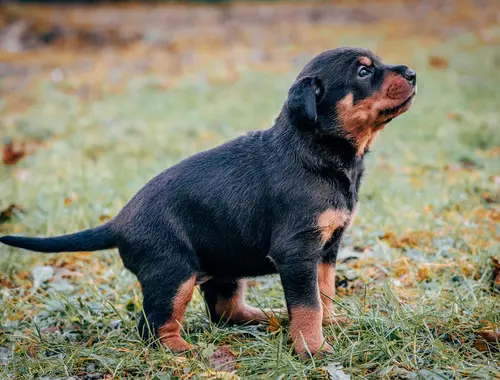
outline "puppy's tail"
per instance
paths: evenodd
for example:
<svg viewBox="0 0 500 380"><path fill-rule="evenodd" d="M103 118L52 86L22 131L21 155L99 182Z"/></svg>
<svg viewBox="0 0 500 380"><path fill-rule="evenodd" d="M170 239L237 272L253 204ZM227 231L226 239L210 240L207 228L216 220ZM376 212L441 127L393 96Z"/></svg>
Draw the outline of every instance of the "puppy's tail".
<svg viewBox="0 0 500 380"><path fill-rule="evenodd" d="M0 237L0 242L10 246L39 252L50 253L65 252L88 251L96 251L116 247L116 238L112 228L112 220L104 224L94 228L71 234L56 237L40 238L13 236L6 236Z"/></svg>

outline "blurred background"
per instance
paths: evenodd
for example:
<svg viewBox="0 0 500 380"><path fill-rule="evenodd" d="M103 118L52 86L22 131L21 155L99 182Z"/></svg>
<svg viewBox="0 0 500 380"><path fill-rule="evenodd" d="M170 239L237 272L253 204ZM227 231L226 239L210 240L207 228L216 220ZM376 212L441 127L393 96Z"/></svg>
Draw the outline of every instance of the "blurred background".
<svg viewBox="0 0 500 380"><path fill-rule="evenodd" d="M189 155L214 146L248 131L271 126L297 73L310 58L324 50L341 46L369 47L388 63L407 64L418 72L419 91L411 110L385 127L367 158L367 172L357 221L347 235L340 255L338 291L364 329L333 330L337 360L360 376L417 372L430 368L445 375L483 370L485 376L498 376L498 358L475 338L481 329L497 326L500 314L497 289L500 284L499 266L500 212L500 1L491 0L407 0L248 2L233 1L47 2L2 1L0 12L0 234L56 235L94 226L112 217L148 179ZM75 351L70 359L47 359L43 367L37 367L33 352L57 345L66 349L64 334L75 329L68 315L81 320L77 341L86 342L97 333L104 348L134 336L132 311L141 308L136 279L124 270L115 252L40 256L1 246L0 251L0 284L5 295L0 304L0 349L8 372L58 376L62 361L70 373L110 373L109 365L97 360L92 370L80 362L90 354ZM291 359L294 365L273 367L258 358L281 344L262 331L262 338L237 373L247 375L277 370L309 376L316 370ZM260 292L250 292L250 299L263 307L283 305L277 278L258 280ZM200 295L194 304L192 340L221 342L197 325L203 312ZM224 330L224 339L245 352L254 338L231 338L238 330ZM417 316L430 314L448 334L446 340ZM114 322L120 314L120 329L109 332L98 327L97 321ZM119 368L130 375L144 370L131 359ZM161 372L162 357L150 357L150 366ZM120 354L135 358L145 354L137 348ZM380 325L363 317L370 309ZM388 283L392 295L385 298L380 293ZM416 358L413 354L422 346L431 347ZM379 306L370 306L367 299L381 299ZM394 316L394 310L404 304L409 308ZM46 337L43 328L61 333ZM400 331L389 340L384 331ZM43 332L38 340L33 320ZM106 352L107 360L122 360ZM64 313L53 304L63 305Z"/></svg>

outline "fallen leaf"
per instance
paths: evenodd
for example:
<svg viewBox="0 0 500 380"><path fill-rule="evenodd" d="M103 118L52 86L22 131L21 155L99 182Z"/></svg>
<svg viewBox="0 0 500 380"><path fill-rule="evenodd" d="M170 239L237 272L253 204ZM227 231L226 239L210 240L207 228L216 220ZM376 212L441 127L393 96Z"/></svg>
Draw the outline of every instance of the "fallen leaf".
<svg viewBox="0 0 500 380"><path fill-rule="evenodd" d="M351 377L343 371L341 366L337 363L331 362L324 367L321 368L325 370L326 370L329 375L330 380L349 380Z"/></svg>
<svg viewBox="0 0 500 380"><path fill-rule="evenodd" d="M445 378L438 373L434 371L426 369L422 369L417 372L417 377L418 379L433 380L444 380Z"/></svg>
<svg viewBox="0 0 500 380"><path fill-rule="evenodd" d="M74 286L64 279L59 278L51 281L49 285L50 288L62 293L62 292L66 292L70 293L74 290Z"/></svg>
<svg viewBox="0 0 500 380"><path fill-rule="evenodd" d="M417 280L420 282L422 282L428 279L430 276L429 268L426 266L424 265L418 268L417 276Z"/></svg>
<svg viewBox="0 0 500 380"><path fill-rule="evenodd" d="M72 192L70 196L67 196L64 200L64 205L67 206L74 202L78 200L78 196L77 193L73 192Z"/></svg>
<svg viewBox="0 0 500 380"><path fill-rule="evenodd" d="M3 151L3 155L2 162L6 165L13 165L20 161L25 155L26 153L25 148L25 144L23 143L22 142L21 147L19 150L15 150L13 144L13 143L10 139L5 145Z"/></svg>
<svg viewBox="0 0 500 380"><path fill-rule="evenodd" d="M222 346L217 348L210 358L210 363L213 368L217 370L222 371L230 372L235 370L236 366L236 356L231 350L228 346Z"/></svg>
<svg viewBox="0 0 500 380"><path fill-rule="evenodd" d="M457 172L463 169L462 168L460 165L456 164L448 164L450 165L445 165L444 170L452 172Z"/></svg>
<svg viewBox="0 0 500 380"><path fill-rule="evenodd" d="M482 339L476 339L474 342L474 346L478 351L483 352L488 350L488 345L486 341Z"/></svg>
<svg viewBox="0 0 500 380"><path fill-rule="evenodd" d="M60 332L62 330L57 326L51 326L46 328L45 328L41 330L41 333L50 334L52 334Z"/></svg>
<svg viewBox="0 0 500 380"><path fill-rule="evenodd" d="M452 112L449 112L447 115L448 119L453 120L461 120L462 118L460 114Z"/></svg>
<svg viewBox="0 0 500 380"><path fill-rule="evenodd" d="M8 25L2 33L0 41L0 51L4 51L12 53L16 53L24 51L24 45L23 41L28 33L30 28L30 24L25 20L16 20Z"/></svg>
<svg viewBox="0 0 500 380"><path fill-rule="evenodd" d="M271 333L274 333L281 330L281 325L279 321L274 314L271 314L269 318L269 328L268 328Z"/></svg>
<svg viewBox="0 0 500 380"><path fill-rule="evenodd" d="M393 232L388 231L384 233L385 234L379 238L384 241L392 247L395 248L416 248L424 246L429 246L432 239L432 233L429 231L422 231L416 230L414 231L409 231L404 235L400 237L396 236Z"/></svg>
<svg viewBox="0 0 500 380"><path fill-rule="evenodd" d="M111 216L109 215L103 214L99 216L99 220L100 222L104 222L110 220L111 218Z"/></svg>
<svg viewBox="0 0 500 380"><path fill-rule="evenodd" d="M481 195L481 197L487 204L500 203L500 194L492 194L488 192L483 192Z"/></svg>
<svg viewBox="0 0 500 380"><path fill-rule="evenodd" d="M41 285L51 279L54 275L54 269L50 266L37 266L32 270L33 280L33 288L36 289Z"/></svg>
<svg viewBox="0 0 500 380"><path fill-rule="evenodd" d="M66 268L57 268L56 267L55 272L54 280L57 279L69 277L83 277L83 272L73 271Z"/></svg>
<svg viewBox="0 0 500 380"><path fill-rule="evenodd" d="M443 69L448 67L450 65L449 64L448 60L442 57L436 56L431 56L429 60L429 64L431 67Z"/></svg>
<svg viewBox="0 0 500 380"><path fill-rule="evenodd" d="M30 357L36 359L38 358L38 347L34 344L36 343L31 343L27 348L27 352Z"/></svg>
<svg viewBox="0 0 500 380"><path fill-rule="evenodd" d="M199 377L204 379L225 380L238 380L241 378L240 377L233 373L221 371L210 371L208 372L203 372L199 374Z"/></svg>
<svg viewBox="0 0 500 380"><path fill-rule="evenodd" d="M433 209L432 205L431 205L428 204L424 206L424 212L427 214L431 213L433 210Z"/></svg>
<svg viewBox="0 0 500 380"><path fill-rule="evenodd" d="M13 204L11 204L4 210L0 212L0 223L4 223L9 221L13 218L12 217L18 214L22 214L24 211L23 207L19 205Z"/></svg>
<svg viewBox="0 0 500 380"><path fill-rule="evenodd" d="M459 160L461 165L463 169L471 171L472 170L474 170L480 167L480 165L478 165L478 163L471 159L466 157L464 157Z"/></svg>
<svg viewBox="0 0 500 380"><path fill-rule="evenodd" d="M4 346L0 346L0 365L6 365L12 358L12 350L8 347Z"/></svg>
<svg viewBox="0 0 500 380"><path fill-rule="evenodd" d="M29 175L30 175L29 171L18 168L16 169L14 169L13 174L14 177L21 182L25 182L29 179Z"/></svg>

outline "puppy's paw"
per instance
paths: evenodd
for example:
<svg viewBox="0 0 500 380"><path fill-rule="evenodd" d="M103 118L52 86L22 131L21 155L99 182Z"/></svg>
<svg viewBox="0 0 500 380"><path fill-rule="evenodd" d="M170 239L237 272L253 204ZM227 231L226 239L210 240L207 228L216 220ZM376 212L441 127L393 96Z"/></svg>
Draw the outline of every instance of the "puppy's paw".
<svg viewBox="0 0 500 380"><path fill-rule="evenodd" d="M187 342L182 338L179 336L171 336L169 337L161 337L160 340L162 345L166 348L176 353L180 353L192 350L196 347Z"/></svg>
<svg viewBox="0 0 500 380"><path fill-rule="evenodd" d="M296 353L303 361L311 358L311 356L318 358L322 358L328 355L333 354L334 351L332 346L325 341L322 345L316 346L312 345L307 347L300 345L294 349Z"/></svg>
<svg viewBox="0 0 500 380"><path fill-rule="evenodd" d="M282 317L281 311L269 309L262 309L246 305L245 306L236 309L227 317L223 315L223 319L224 319L231 323L236 324L252 324L265 323L269 321L272 316L278 318Z"/></svg>

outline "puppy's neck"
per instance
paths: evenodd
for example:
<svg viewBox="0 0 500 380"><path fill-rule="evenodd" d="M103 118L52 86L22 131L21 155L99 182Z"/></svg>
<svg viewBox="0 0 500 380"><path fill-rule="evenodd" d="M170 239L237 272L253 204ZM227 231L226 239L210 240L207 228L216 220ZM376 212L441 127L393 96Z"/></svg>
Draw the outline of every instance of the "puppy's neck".
<svg viewBox="0 0 500 380"><path fill-rule="evenodd" d="M326 174L333 171L341 171L348 170L355 166L362 164L364 157L368 150L364 151L360 154L358 146L351 140L339 133L321 134L318 127L313 124L294 125L290 118L287 117L286 112L282 112L278 117L275 124L271 129L274 137L280 146L285 147L303 166L312 171Z"/></svg>

